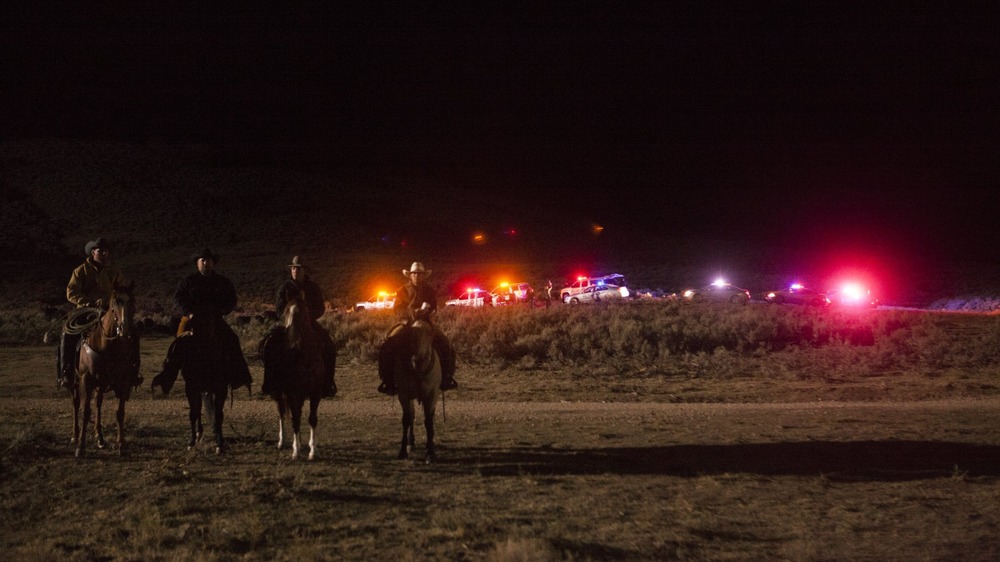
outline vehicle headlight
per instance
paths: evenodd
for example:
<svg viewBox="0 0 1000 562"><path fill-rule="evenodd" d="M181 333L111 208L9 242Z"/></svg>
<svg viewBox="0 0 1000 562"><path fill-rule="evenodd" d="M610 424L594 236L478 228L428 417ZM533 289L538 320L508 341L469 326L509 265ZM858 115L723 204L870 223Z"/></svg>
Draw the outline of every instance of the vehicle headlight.
<svg viewBox="0 0 1000 562"><path fill-rule="evenodd" d="M693 296L694 292L693 290L688 290L684 291L683 295L685 298L689 298Z"/></svg>

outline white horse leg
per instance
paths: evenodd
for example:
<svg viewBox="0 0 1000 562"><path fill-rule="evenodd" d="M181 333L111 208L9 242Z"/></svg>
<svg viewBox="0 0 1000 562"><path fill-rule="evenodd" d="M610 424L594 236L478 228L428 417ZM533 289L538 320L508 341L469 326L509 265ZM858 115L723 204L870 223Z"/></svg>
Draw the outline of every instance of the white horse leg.
<svg viewBox="0 0 1000 562"><path fill-rule="evenodd" d="M284 441L283 439L284 435L284 419L283 415L279 414L278 423L278 430L277 449L282 449Z"/></svg>
<svg viewBox="0 0 1000 562"><path fill-rule="evenodd" d="M310 434L309 445L310 451L308 456L308 460L314 460L316 455L315 427L310 425Z"/></svg>
<svg viewBox="0 0 1000 562"><path fill-rule="evenodd" d="M293 461L294 460L298 459L300 447L300 440L299 433L293 430L292 456Z"/></svg>
<svg viewBox="0 0 1000 562"><path fill-rule="evenodd" d="M309 417L310 431L309 447L310 451L308 458L310 460L314 460L316 456L316 429L318 422L318 412L319 398L310 399L310 413Z"/></svg>

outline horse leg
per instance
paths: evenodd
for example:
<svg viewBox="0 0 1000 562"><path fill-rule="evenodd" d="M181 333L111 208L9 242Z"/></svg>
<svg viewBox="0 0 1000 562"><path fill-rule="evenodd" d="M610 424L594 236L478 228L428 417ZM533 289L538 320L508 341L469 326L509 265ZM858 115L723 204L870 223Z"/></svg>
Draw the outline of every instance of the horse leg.
<svg viewBox="0 0 1000 562"><path fill-rule="evenodd" d="M193 390L187 390L186 394L189 405L190 437L188 445L188 450L192 449L201 438L202 434L201 412L202 402L201 393Z"/></svg>
<svg viewBox="0 0 1000 562"><path fill-rule="evenodd" d="M298 459L301 444L300 437L301 420L304 403L304 399L300 396L294 396L289 401L289 406L290 410L293 436L292 449L292 460Z"/></svg>
<svg viewBox="0 0 1000 562"><path fill-rule="evenodd" d="M95 405L96 409L95 422L95 436L96 444L99 449L102 449L106 447L106 442L103 434L102 413L104 394L104 388L97 387L95 393Z"/></svg>
<svg viewBox="0 0 1000 562"><path fill-rule="evenodd" d="M435 405L429 401L425 401L424 406L424 425L426 433L426 463L431 463L435 458L434 431L434 425Z"/></svg>
<svg viewBox="0 0 1000 562"><path fill-rule="evenodd" d="M318 423L318 413L317 411L320 400L320 396L316 396L310 397L310 413L309 417L310 431L310 438L309 442L310 452L307 460L314 460L316 455L316 430Z"/></svg>
<svg viewBox="0 0 1000 562"><path fill-rule="evenodd" d="M224 407L227 394L226 390L211 393L214 404L213 428L216 442L216 454L222 454L225 448L223 436L223 427Z"/></svg>
<svg viewBox="0 0 1000 562"><path fill-rule="evenodd" d="M277 449L282 449L284 440L284 425L286 410L286 404L283 396L275 399L279 417L278 420L278 434Z"/></svg>
<svg viewBox="0 0 1000 562"><path fill-rule="evenodd" d="M78 458L82 457L85 445L85 438L90 421L91 415L91 402L93 391L91 384L85 377L80 377L79 384L80 388L81 400L86 400L83 404L83 409L82 420L79 432L77 436L77 445L75 455Z"/></svg>
<svg viewBox="0 0 1000 562"><path fill-rule="evenodd" d="M413 401L400 399L403 411L402 418L402 427L403 431L400 449L398 455L399 460L407 459L414 439L413 434L413 426L415 415Z"/></svg>
<svg viewBox="0 0 1000 562"><path fill-rule="evenodd" d="M80 429L80 410L81 402L80 385L76 384L72 390L73 416L73 431L70 443L75 444L78 442Z"/></svg>
<svg viewBox="0 0 1000 562"><path fill-rule="evenodd" d="M120 455L124 449L124 429L125 407L125 400L119 397L116 413L117 439L117 448Z"/></svg>

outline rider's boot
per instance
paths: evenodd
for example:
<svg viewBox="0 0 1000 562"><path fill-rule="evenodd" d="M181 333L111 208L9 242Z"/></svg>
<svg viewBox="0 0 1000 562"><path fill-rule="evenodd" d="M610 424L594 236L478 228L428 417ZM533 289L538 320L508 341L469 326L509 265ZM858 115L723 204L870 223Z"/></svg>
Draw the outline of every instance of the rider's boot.
<svg viewBox="0 0 1000 562"><path fill-rule="evenodd" d="M64 362L62 366L60 375L58 382L59 387L72 391L75 386L75 371L70 363Z"/></svg>
<svg viewBox="0 0 1000 562"><path fill-rule="evenodd" d="M456 360L454 352L450 345L442 343L436 346L441 363L442 377L440 385L440 390L453 390L458 388L458 384L454 377L456 365Z"/></svg>
<svg viewBox="0 0 1000 562"><path fill-rule="evenodd" d="M455 379L453 374L447 374L442 373L442 378L440 386L440 390L452 390L457 389L459 385Z"/></svg>
<svg viewBox="0 0 1000 562"><path fill-rule="evenodd" d="M397 394L397 389L394 383L387 380L383 380L377 389L378 392L384 394L389 395L393 395Z"/></svg>
<svg viewBox="0 0 1000 562"><path fill-rule="evenodd" d="M76 379L75 372L76 348L79 337L73 334L63 333L61 337L59 371L57 381L59 387L71 390L75 387Z"/></svg>
<svg viewBox="0 0 1000 562"><path fill-rule="evenodd" d="M179 374L180 366L180 361L172 356L174 345L172 344L163 363L163 368L160 373L154 376L151 383L151 390L155 390L156 387L161 387L164 395L168 394L172 388Z"/></svg>
<svg viewBox="0 0 1000 562"><path fill-rule="evenodd" d="M381 347L379 355L378 371L381 382L377 389L377 392L388 395L395 395L397 391L392 371L394 360L391 350L391 339Z"/></svg>

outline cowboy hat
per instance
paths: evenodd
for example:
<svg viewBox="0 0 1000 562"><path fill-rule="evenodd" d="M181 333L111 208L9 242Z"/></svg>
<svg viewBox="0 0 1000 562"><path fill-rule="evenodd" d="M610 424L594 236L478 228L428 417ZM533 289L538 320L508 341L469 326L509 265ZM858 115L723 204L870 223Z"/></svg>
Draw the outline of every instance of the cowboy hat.
<svg viewBox="0 0 1000 562"><path fill-rule="evenodd" d="M219 255L215 254L208 248L204 248L201 252L192 255L192 261L196 262L200 259L204 259L208 260L217 261L219 260Z"/></svg>
<svg viewBox="0 0 1000 562"><path fill-rule="evenodd" d="M293 267L306 269L307 268L300 256L297 255L292 258L291 262L287 264L287 267L291 268Z"/></svg>
<svg viewBox="0 0 1000 562"><path fill-rule="evenodd" d="M96 238L98 239L87 242L85 246L85 254L90 255L94 249L105 249L110 250L111 246L109 242L102 237Z"/></svg>
<svg viewBox="0 0 1000 562"><path fill-rule="evenodd" d="M413 262L409 270L403 268L403 275L407 277L413 273L418 273L426 275L430 275L432 272L432 270L427 270L421 262Z"/></svg>

